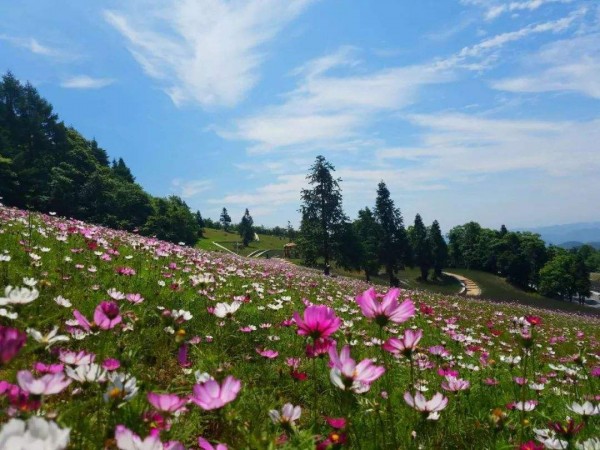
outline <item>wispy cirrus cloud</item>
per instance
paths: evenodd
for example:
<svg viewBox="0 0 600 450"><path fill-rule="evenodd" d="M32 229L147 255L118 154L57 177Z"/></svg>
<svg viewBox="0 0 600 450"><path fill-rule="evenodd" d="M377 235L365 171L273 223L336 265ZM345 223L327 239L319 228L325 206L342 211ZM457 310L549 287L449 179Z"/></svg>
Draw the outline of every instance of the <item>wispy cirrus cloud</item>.
<svg viewBox="0 0 600 450"><path fill-rule="evenodd" d="M527 11L531 12L536 10L543 6L550 4L562 3L563 4L571 3L575 0L515 0L511 1L505 0L461 0L462 4L477 6L483 8L485 20L490 21L495 19L505 14L510 13L515 14L523 11Z"/></svg>
<svg viewBox="0 0 600 450"><path fill-rule="evenodd" d="M0 35L0 40L7 42L13 46L27 50L34 54L60 60L70 60L76 58L76 55L64 49L43 44L37 39L33 37L22 37L6 35Z"/></svg>
<svg viewBox="0 0 600 450"><path fill-rule="evenodd" d="M187 103L198 103L204 107L233 106L239 103L256 83L259 78L259 68L267 52L266 45L276 37L286 25L302 13L314 0L246 0L242 1L208 0L171 0L160 4L145 2L135 10L104 10L104 17L126 40L129 50L147 75L160 81L165 91L176 105Z"/></svg>
<svg viewBox="0 0 600 450"><path fill-rule="evenodd" d="M191 199L202 193L210 190L213 186L213 181L204 179L200 180L184 180L177 178L172 180L171 185L172 189L179 195L184 199Z"/></svg>
<svg viewBox="0 0 600 450"><path fill-rule="evenodd" d="M561 92L576 92L600 100L600 33L593 33L582 36L577 36L548 44L539 51L524 58L524 64L527 68L527 75L509 77L494 81L490 84L494 89L520 93Z"/></svg>
<svg viewBox="0 0 600 450"><path fill-rule="evenodd" d="M78 75L66 79L61 82L61 86L65 88L74 89L99 89L110 85L114 83L116 79L110 78L99 78L93 77L86 75Z"/></svg>

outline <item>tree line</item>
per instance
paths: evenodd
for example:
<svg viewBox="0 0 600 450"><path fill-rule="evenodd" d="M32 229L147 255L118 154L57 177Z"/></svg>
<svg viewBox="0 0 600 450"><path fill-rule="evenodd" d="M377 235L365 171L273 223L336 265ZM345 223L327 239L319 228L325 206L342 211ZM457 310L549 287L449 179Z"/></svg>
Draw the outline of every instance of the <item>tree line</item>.
<svg viewBox="0 0 600 450"><path fill-rule="evenodd" d="M523 289L537 291L546 296L571 300L575 297L582 298L590 294L590 271L600 270L600 252L588 245L571 250L546 245L538 234L527 232L510 232L504 225L498 230L487 229L474 222L451 228L445 240L437 220L429 226L424 225L421 215L417 214L412 225L405 229L401 211L395 204L384 181L378 184L375 205L360 210L356 219L350 220L343 210L340 184L342 180L333 176L334 166L319 155L306 176L310 188L302 190L300 211L302 215L298 241L300 251L305 265L323 267L325 274L329 274L331 263L343 268L363 271L367 282L383 268L390 285L398 285L398 271L408 267L419 267L421 280L427 281L431 271L434 278L441 278L444 267L453 267L486 271L504 277L511 283Z"/></svg>
<svg viewBox="0 0 600 450"><path fill-rule="evenodd" d="M111 227L133 231L171 241L194 244L200 235L198 221L186 203L176 195L163 198L151 196L137 183L131 171L122 158L110 161L107 152L99 146L95 139L87 140L75 129L64 124L53 111L52 105L40 96L37 90L29 83L23 84L9 72L0 81L0 194L3 204L46 212L53 211L62 216L71 217Z"/></svg>

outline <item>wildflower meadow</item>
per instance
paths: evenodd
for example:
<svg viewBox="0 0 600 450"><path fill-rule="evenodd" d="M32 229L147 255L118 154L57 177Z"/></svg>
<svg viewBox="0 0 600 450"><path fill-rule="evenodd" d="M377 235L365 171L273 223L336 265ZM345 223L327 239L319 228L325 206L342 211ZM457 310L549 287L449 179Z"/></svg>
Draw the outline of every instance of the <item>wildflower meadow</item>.
<svg viewBox="0 0 600 450"><path fill-rule="evenodd" d="M107 449L138 450L227 449L600 449L600 344L597 318L376 286L349 279L328 277L282 260L260 260L209 252L58 217L0 206L0 450Z"/></svg>

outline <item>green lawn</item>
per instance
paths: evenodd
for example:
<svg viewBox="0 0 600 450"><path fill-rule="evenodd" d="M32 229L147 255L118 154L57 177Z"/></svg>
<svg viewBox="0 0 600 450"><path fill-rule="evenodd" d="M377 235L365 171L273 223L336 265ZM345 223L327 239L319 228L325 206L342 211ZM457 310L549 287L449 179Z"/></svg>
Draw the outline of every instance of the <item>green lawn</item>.
<svg viewBox="0 0 600 450"><path fill-rule="evenodd" d="M574 302L562 301L545 297L536 293L526 292L508 283L504 278L482 271L452 268L447 271L462 275L472 280L479 285L482 290L482 298L504 302L517 302L521 304L552 309L600 314L600 311L587 307L583 307Z"/></svg>
<svg viewBox="0 0 600 450"><path fill-rule="evenodd" d="M204 231L204 238L200 239L196 246L201 249L213 251L223 251L212 243L217 242L232 251L241 255L245 256L256 250L273 250L269 256L281 256L283 253L283 246L288 242L288 238L280 238L275 236L265 235L259 235L259 241L252 241L247 248L242 247L240 236L236 233L228 232L221 230L206 228Z"/></svg>

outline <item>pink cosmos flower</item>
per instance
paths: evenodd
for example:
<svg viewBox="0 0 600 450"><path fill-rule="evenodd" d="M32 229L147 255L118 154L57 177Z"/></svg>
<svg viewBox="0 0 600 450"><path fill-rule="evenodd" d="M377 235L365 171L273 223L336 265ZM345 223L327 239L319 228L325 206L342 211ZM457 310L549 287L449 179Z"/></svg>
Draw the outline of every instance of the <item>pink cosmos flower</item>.
<svg viewBox="0 0 600 450"><path fill-rule="evenodd" d="M338 429L343 429L346 425L346 419L344 418L339 418L325 417L326 422L333 428Z"/></svg>
<svg viewBox="0 0 600 450"><path fill-rule="evenodd" d="M48 365L41 362L36 362L33 367L34 370L39 373L47 373L52 374L56 373L63 372L64 368L64 364L50 364Z"/></svg>
<svg viewBox="0 0 600 450"><path fill-rule="evenodd" d="M94 312L94 321L99 328L105 330L112 329L123 320L119 313L119 307L117 303L113 301L102 301L96 308Z"/></svg>
<svg viewBox="0 0 600 450"><path fill-rule="evenodd" d="M0 326L0 364L5 364L12 360L23 346L26 342L27 334L15 328Z"/></svg>
<svg viewBox="0 0 600 450"><path fill-rule="evenodd" d="M150 433L143 441L140 436L139 436L123 425L117 425L115 432L115 439L118 450L165 450L167 447L160 441L159 430L155 429L151 429ZM179 445L177 446L170 445L169 449L177 449L186 450L180 443L174 443Z"/></svg>
<svg viewBox="0 0 600 450"><path fill-rule="evenodd" d="M77 352L63 349L59 349L59 360L65 364L72 365L89 365L93 363L95 359L95 354L82 351Z"/></svg>
<svg viewBox="0 0 600 450"><path fill-rule="evenodd" d="M202 437L198 437L198 444L202 450L226 450L228 449L227 445L220 443L215 444L214 446L208 441Z"/></svg>
<svg viewBox="0 0 600 450"><path fill-rule="evenodd" d="M350 346L345 345L338 356L336 347L331 347L329 351L330 361L331 366L330 377L332 383L341 389L346 390L350 390L356 393L362 393L366 392L370 389L370 385L377 379L382 376L385 371L384 367L374 365L371 359L365 359L357 364L350 356Z"/></svg>
<svg viewBox="0 0 600 450"><path fill-rule="evenodd" d="M112 358L108 358L103 361L102 366L105 370L109 371L113 371L119 369L120 367L120 361L116 359Z"/></svg>
<svg viewBox="0 0 600 450"><path fill-rule="evenodd" d="M337 331L342 321L335 315L335 311L331 308L324 305L311 305L305 309L303 319L296 311L293 316L298 328L297 333L301 335L309 336L315 340L321 338L325 338Z"/></svg>
<svg viewBox="0 0 600 450"><path fill-rule="evenodd" d="M530 412L530 411L534 410L538 403L538 401L534 400L527 400L524 402L520 401L507 405L508 410L509 409L516 409L520 411Z"/></svg>
<svg viewBox="0 0 600 450"><path fill-rule="evenodd" d="M30 371L22 370L17 373L17 382L22 389L33 395L47 395L56 394L62 392L73 380L66 378L64 373L47 374L37 379L35 379Z"/></svg>
<svg viewBox="0 0 600 450"><path fill-rule="evenodd" d="M191 400L205 410L219 409L236 398L241 388L241 382L233 377L231 376L227 376L220 386L214 379L210 379L202 383L194 385Z"/></svg>
<svg viewBox="0 0 600 450"><path fill-rule="evenodd" d="M455 392L465 390L471 386L469 381L452 376L446 376L446 380L441 383L442 388L447 391Z"/></svg>
<svg viewBox="0 0 600 450"><path fill-rule="evenodd" d="M257 348L256 351L257 353L265 358L269 359L273 359L277 357L279 354L277 351L268 349L263 349Z"/></svg>
<svg viewBox="0 0 600 450"><path fill-rule="evenodd" d="M92 324L85 316L76 309L74 311L73 309L73 314L79 325L82 328L87 332L91 332Z"/></svg>
<svg viewBox="0 0 600 450"><path fill-rule="evenodd" d="M149 402L155 409L159 411L171 413L175 413L179 411L184 407L188 400L187 398L182 398L174 394L162 394L150 392L146 395Z"/></svg>
<svg viewBox="0 0 600 450"><path fill-rule="evenodd" d="M410 356L417 346L423 334L422 330L416 330L408 329L404 331L404 335L401 339L395 338L391 338L386 341L383 345L383 349L391 353L396 354L403 354L406 356Z"/></svg>
<svg viewBox="0 0 600 450"><path fill-rule="evenodd" d="M305 355L309 358L315 358L323 355L328 354L330 348L336 346L336 341L332 339L328 338L318 338L320 339L313 340L313 342L306 345Z"/></svg>
<svg viewBox="0 0 600 450"><path fill-rule="evenodd" d="M443 410L448 404L448 398L440 393L436 393L431 400L427 401L421 392L417 392L414 397L407 391L404 395L404 399L407 404L423 414L427 414L427 420L439 420L439 412Z"/></svg>
<svg viewBox="0 0 600 450"><path fill-rule="evenodd" d="M186 368L191 367L192 363L189 357L188 353L189 349L189 345L185 343L179 347L178 351L178 355L177 357L178 363L182 368Z"/></svg>
<svg viewBox="0 0 600 450"><path fill-rule="evenodd" d="M144 298L138 293L131 293L126 295L125 299L131 303L136 304L142 303L144 300Z"/></svg>
<svg viewBox="0 0 600 450"><path fill-rule="evenodd" d="M400 294L400 289L396 288L391 289L383 298L380 302L377 298L376 290L372 287L360 295L356 297L356 302L360 307L364 316L375 320L378 325L382 326L386 325L389 321L396 323L403 323L415 315L415 306L409 298L400 304L398 302L398 298Z"/></svg>

